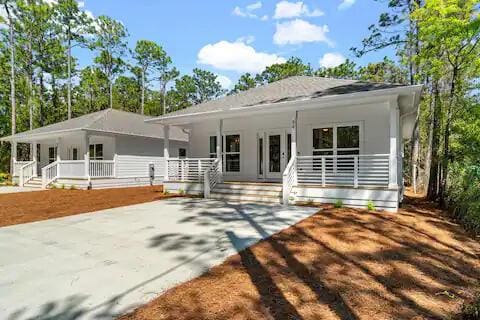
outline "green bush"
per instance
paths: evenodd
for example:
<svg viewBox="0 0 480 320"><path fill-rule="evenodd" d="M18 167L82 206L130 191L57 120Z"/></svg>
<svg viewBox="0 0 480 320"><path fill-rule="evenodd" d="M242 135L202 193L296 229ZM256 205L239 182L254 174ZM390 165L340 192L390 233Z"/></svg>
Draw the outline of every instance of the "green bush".
<svg viewBox="0 0 480 320"><path fill-rule="evenodd" d="M370 199L367 203L367 209L370 211L375 211L376 209L374 202L371 200Z"/></svg>
<svg viewBox="0 0 480 320"><path fill-rule="evenodd" d="M343 201L339 199L337 200L336 201L334 205L335 208L342 208L343 206Z"/></svg>
<svg viewBox="0 0 480 320"><path fill-rule="evenodd" d="M10 174L6 173L0 173L0 183L4 182L11 181L11 177Z"/></svg>
<svg viewBox="0 0 480 320"><path fill-rule="evenodd" d="M474 232L480 235L480 165L472 165L465 168L458 165L454 165L450 174L449 185L447 192L447 202L450 209L454 216L465 228Z"/></svg>
<svg viewBox="0 0 480 320"><path fill-rule="evenodd" d="M71 185L70 188L70 190L76 190L76 186L75 185Z"/></svg>

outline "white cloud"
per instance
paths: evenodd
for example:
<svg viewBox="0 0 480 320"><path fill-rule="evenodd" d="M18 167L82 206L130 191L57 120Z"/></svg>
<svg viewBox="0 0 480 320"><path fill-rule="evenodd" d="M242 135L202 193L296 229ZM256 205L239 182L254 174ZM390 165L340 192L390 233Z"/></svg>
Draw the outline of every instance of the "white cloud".
<svg viewBox="0 0 480 320"><path fill-rule="evenodd" d="M251 46L243 42L230 42L225 40L212 44L208 44L201 48L197 56L199 64L209 65L221 70L226 70L235 71L241 73L245 72L256 73L263 71L268 66L277 63L283 63L287 60L280 56L263 52L258 52Z"/></svg>
<svg viewBox="0 0 480 320"><path fill-rule="evenodd" d="M339 10L343 10L348 8L352 6L354 3L355 5L356 0L343 0L339 6L338 7Z"/></svg>
<svg viewBox="0 0 480 320"><path fill-rule="evenodd" d="M78 1L78 6L79 8L83 8L85 5L85 1Z"/></svg>
<svg viewBox="0 0 480 320"><path fill-rule="evenodd" d="M257 2L249 4L244 8L237 6L233 9L232 14L237 16L242 17L257 19L264 21L268 20L268 16L267 15L259 16L254 12L262 8L262 3L261 1L257 1Z"/></svg>
<svg viewBox="0 0 480 320"><path fill-rule="evenodd" d="M217 75L217 81L219 82L223 89L230 89L232 84L232 80L229 78L223 75Z"/></svg>
<svg viewBox="0 0 480 320"><path fill-rule="evenodd" d="M238 38L236 41L237 42L242 42L248 44L250 44L254 42L255 41L255 37L252 35L246 35L248 36L243 36Z"/></svg>
<svg viewBox="0 0 480 320"><path fill-rule="evenodd" d="M302 2L304 1L295 2L291 2L284 0L277 3L276 6L274 17L276 19L292 18L304 16L312 17L316 17L321 16L325 13L318 9L310 10L307 5ZM350 0L343 0L348 1Z"/></svg>
<svg viewBox="0 0 480 320"><path fill-rule="evenodd" d="M321 67L328 68L332 68L337 66L345 62L346 58L340 53L336 53L332 52L331 53L327 53L323 55L323 57L319 59L319 63Z"/></svg>
<svg viewBox="0 0 480 320"><path fill-rule="evenodd" d="M309 42L326 42L329 46L333 46L332 41L328 39L327 34L329 31L328 25L319 26L300 19L295 19L295 20L279 23L277 23L276 27L276 31L273 37L274 43L278 45L293 44L299 44Z"/></svg>

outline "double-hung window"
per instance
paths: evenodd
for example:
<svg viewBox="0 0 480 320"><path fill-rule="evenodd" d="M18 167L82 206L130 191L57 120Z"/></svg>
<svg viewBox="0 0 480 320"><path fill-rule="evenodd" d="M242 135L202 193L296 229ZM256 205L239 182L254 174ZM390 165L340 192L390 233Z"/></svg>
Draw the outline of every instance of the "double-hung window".
<svg viewBox="0 0 480 320"><path fill-rule="evenodd" d="M49 147L49 164L55 162L57 157L57 147Z"/></svg>
<svg viewBox="0 0 480 320"><path fill-rule="evenodd" d="M217 158L216 150L217 142L217 136L210 136L209 139L209 157L212 158Z"/></svg>
<svg viewBox="0 0 480 320"><path fill-rule="evenodd" d="M225 135L225 172L240 172L240 134L232 134L230 135Z"/></svg>
<svg viewBox="0 0 480 320"><path fill-rule="evenodd" d="M93 160L103 160L103 144L91 144L89 147L90 159Z"/></svg>

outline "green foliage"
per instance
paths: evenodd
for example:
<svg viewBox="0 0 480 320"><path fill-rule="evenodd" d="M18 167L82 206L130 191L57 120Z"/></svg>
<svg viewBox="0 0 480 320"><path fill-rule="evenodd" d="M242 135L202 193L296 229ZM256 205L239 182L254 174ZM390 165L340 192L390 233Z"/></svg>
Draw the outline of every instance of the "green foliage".
<svg viewBox="0 0 480 320"><path fill-rule="evenodd" d="M256 81L261 84L270 83L294 76L301 76L312 75L313 71L310 65L305 63L299 58L295 57L291 57L288 61L284 63L274 64L268 67L260 74L256 76Z"/></svg>
<svg viewBox="0 0 480 320"><path fill-rule="evenodd" d="M338 199L338 201L337 199L334 205L335 208L342 208L344 205L342 200Z"/></svg>
<svg viewBox="0 0 480 320"><path fill-rule="evenodd" d="M65 184L61 184L61 188L60 186L61 189L66 189L66 185Z"/></svg>
<svg viewBox="0 0 480 320"><path fill-rule="evenodd" d="M10 174L6 173L0 173L0 183L5 183L3 182L11 181L11 177Z"/></svg>
<svg viewBox="0 0 480 320"><path fill-rule="evenodd" d="M306 203L308 206L312 206L314 204L314 200L310 198L309 198Z"/></svg>
<svg viewBox="0 0 480 320"><path fill-rule="evenodd" d="M75 185L73 183L70 187L70 190L76 190L77 189Z"/></svg>
<svg viewBox="0 0 480 320"><path fill-rule="evenodd" d="M179 194L181 195L185 195L186 192L185 191L183 188L180 188L178 191Z"/></svg>
<svg viewBox="0 0 480 320"><path fill-rule="evenodd" d="M375 211L376 209L374 202L371 200L370 199L367 203L367 209L370 211Z"/></svg>

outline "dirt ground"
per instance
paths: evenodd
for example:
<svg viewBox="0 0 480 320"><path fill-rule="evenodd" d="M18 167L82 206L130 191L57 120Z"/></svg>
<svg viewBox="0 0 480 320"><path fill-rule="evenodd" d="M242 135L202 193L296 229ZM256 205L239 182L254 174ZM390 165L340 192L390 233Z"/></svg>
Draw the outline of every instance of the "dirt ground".
<svg viewBox="0 0 480 320"><path fill-rule="evenodd" d="M460 227L445 217L441 211L420 199L412 199L398 213L370 212L363 210L327 208L313 216L231 257L224 263L212 269L202 276L171 289L148 304L121 318L122 320L145 319L375 319L444 319L459 312L463 301L471 298L480 278L480 243L465 234Z"/></svg>
<svg viewBox="0 0 480 320"><path fill-rule="evenodd" d="M166 197L163 193L163 186L155 186L153 187L141 187L87 190L69 190L55 189L43 191L28 192L5 194L0 194L0 227L55 218L106 209L159 200Z"/></svg>

